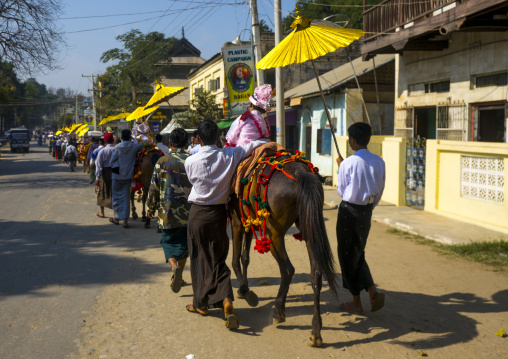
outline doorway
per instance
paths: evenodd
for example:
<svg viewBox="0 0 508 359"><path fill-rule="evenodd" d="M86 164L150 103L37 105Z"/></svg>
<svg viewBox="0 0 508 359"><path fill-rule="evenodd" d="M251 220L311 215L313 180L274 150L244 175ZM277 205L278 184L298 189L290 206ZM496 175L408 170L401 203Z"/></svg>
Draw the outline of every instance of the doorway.
<svg viewBox="0 0 508 359"><path fill-rule="evenodd" d="M478 135L477 139L481 142L506 142L506 132L504 114L505 106L502 105L498 106L486 106L478 108Z"/></svg>
<svg viewBox="0 0 508 359"><path fill-rule="evenodd" d="M424 108L415 108L414 112L415 120L415 130L414 137L417 137L429 139L436 139L436 107L428 107Z"/></svg>
<svg viewBox="0 0 508 359"><path fill-rule="evenodd" d="M305 148L306 156L307 160L311 161L312 141L312 125L310 122L306 127L306 139Z"/></svg>

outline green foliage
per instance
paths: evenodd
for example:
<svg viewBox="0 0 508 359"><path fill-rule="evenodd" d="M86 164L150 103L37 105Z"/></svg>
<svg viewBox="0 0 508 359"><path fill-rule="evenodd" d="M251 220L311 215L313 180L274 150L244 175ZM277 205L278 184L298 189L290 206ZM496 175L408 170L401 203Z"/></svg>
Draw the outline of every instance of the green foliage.
<svg viewBox="0 0 508 359"><path fill-rule="evenodd" d="M216 122L222 117L222 110L220 106L216 102L216 95L212 94L212 92L201 89L198 89L194 95L194 99L189 102L192 108L192 117L184 122L180 120L180 124L185 128L196 128L199 123L205 120L212 120Z"/></svg>
<svg viewBox="0 0 508 359"><path fill-rule="evenodd" d="M497 270L501 270L508 269L508 242L502 240L487 242L478 242L463 244L455 244L451 245L438 243L434 241L426 239L422 236L403 231L392 228L387 230L387 233L403 236L404 238L416 241L415 243L429 245L439 253L452 257L465 259L471 261L485 264L496 267Z"/></svg>
<svg viewBox="0 0 508 359"><path fill-rule="evenodd" d="M124 44L122 49L116 48L104 52L100 59L104 63L111 61L117 62L112 66L108 67L107 71L98 79L101 83L104 90L103 97L104 113L111 114L122 109L131 110L135 108L138 101L145 103L153 94L152 84L155 80L159 80L164 76L169 75L170 67L170 62L166 53L177 41L174 37L166 38L164 34L157 32L152 32L144 34L138 30L132 30L129 32L115 38Z"/></svg>
<svg viewBox="0 0 508 359"><path fill-rule="evenodd" d="M260 32L269 32L273 32L273 31L265 21L266 20L260 20L259 23Z"/></svg>
<svg viewBox="0 0 508 359"><path fill-rule="evenodd" d="M343 17L347 17L350 21L347 26L350 28L363 29L363 0L308 0L310 1L298 3L298 7L302 16L304 16L312 20L317 19L323 19L328 16L341 14ZM295 10L287 16L283 18L283 31L285 32L291 29L290 26L296 16ZM383 1L381 0L368 0L369 5L375 5ZM315 5L312 3L331 5L345 5L347 6L331 6ZM348 6L349 5L355 5L354 7ZM329 21L335 21L333 18Z"/></svg>

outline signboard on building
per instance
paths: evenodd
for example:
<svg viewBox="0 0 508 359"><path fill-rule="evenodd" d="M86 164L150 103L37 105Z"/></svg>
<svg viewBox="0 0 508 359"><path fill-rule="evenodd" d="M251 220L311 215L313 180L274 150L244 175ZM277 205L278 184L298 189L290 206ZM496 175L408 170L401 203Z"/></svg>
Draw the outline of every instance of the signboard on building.
<svg viewBox="0 0 508 359"><path fill-rule="evenodd" d="M236 46L229 43L222 48L223 56L224 60L225 76L227 80L229 109L231 116L236 116L242 114L249 106L249 98L253 93L255 88L254 73L254 61L250 45L244 46Z"/></svg>
<svg viewBox="0 0 508 359"><path fill-rule="evenodd" d="M90 126L93 126L94 124L94 113L93 109L85 109L84 112L84 123Z"/></svg>
<svg viewBox="0 0 508 359"><path fill-rule="evenodd" d="M160 132L160 122L153 122L152 125L152 130L154 134L159 134Z"/></svg>

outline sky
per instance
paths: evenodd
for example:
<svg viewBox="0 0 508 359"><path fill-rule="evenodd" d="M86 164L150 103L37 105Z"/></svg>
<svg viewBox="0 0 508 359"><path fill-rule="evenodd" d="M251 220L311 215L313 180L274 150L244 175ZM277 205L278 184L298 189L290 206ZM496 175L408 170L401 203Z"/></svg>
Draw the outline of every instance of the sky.
<svg viewBox="0 0 508 359"><path fill-rule="evenodd" d="M99 75L112 63L103 64L99 59L106 50L122 47L122 43L114 39L119 35L126 33L133 29L137 29L144 33L155 31L163 33L168 37L173 36L179 39L182 37L182 25L185 30L185 38L201 51L201 57L208 59L218 52L225 42L234 40L241 32L241 40L248 40L250 35L245 29L249 29L251 22L250 7L247 0L88 0L84 2L73 0L62 0L64 7L57 23L64 35L67 45L60 55L61 70L35 76L38 82L44 84L49 88L69 88L78 93L88 95L91 88L91 79L82 76ZM273 0L258 0L259 19L264 20L273 30L273 21L274 17ZM283 17L295 7L295 0L281 0L282 4Z"/></svg>

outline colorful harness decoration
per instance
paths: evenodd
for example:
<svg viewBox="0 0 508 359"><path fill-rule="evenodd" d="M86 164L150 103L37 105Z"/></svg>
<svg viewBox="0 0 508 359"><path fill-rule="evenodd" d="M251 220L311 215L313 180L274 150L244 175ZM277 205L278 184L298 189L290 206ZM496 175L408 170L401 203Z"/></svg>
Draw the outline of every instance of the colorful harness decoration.
<svg viewBox="0 0 508 359"><path fill-rule="evenodd" d="M294 177L283 169L287 163L296 162L301 162L306 163L313 173L319 176L322 182L325 179L319 175L319 169L306 159L305 152L296 151L296 155L292 155L287 152L277 152L275 156L266 156L261 158L257 161L257 165L252 172L241 180L243 195L239 197L240 205L241 220L246 233L251 229L254 235L256 244L253 248L262 254L270 251L271 240L266 235L266 221L270 214L268 210L267 191L269 182L274 172L279 171L289 178L296 181ZM256 187L254 195L248 198L252 185L256 179ZM296 240L304 241L301 233L293 235ZM249 203L256 210L251 214L249 207ZM261 185L264 185L263 198L261 198ZM264 170L269 166L270 172L265 175ZM247 217L245 217L244 206L246 207ZM259 233L259 239L256 233L256 226ZM247 186L246 191L243 191L244 186Z"/></svg>
<svg viewBox="0 0 508 359"><path fill-rule="evenodd" d="M80 159L84 161L86 164L86 160L88 152L89 149L92 144L92 142L91 142L87 144L81 144L79 147L78 155Z"/></svg>
<svg viewBox="0 0 508 359"><path fill-rule="evenodd" d="M141 177L142 173L141 168L141 163L145 156L148 156L149 153L153 151L157 152L160 156L164 156L163 152L157 148L155 144L143 144L137 154L136 160L134 166L134 185L132 190L140 194L143 187L143 185Z"/></svg>

